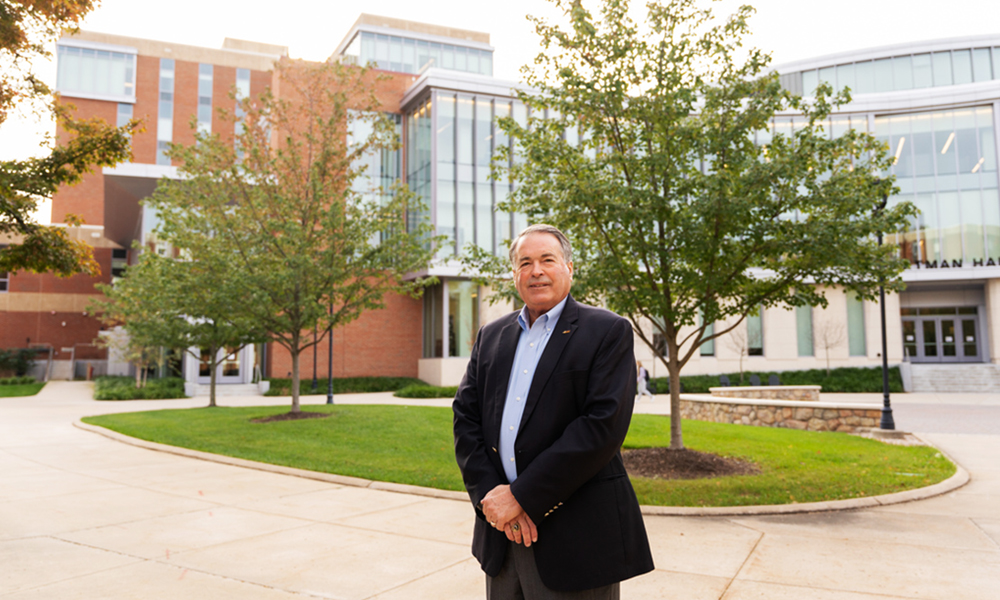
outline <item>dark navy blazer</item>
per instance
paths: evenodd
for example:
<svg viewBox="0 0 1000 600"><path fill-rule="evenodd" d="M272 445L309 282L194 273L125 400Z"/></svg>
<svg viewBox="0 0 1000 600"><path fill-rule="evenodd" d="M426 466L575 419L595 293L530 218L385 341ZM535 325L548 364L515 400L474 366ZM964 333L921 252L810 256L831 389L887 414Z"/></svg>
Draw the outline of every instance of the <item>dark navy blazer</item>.
<svg viewBox="0 0 1000 600"><path fill-rule="evenodd" d="M609 311L580 304L570 297L541 357L532 380L515 445L515 459L518 475L510 490L537 527L539 540L532 546L541 580L554 591L574 591L603 586L653 570L653 563L638 503L621 458L620 449L628 430L636 389L636 373L631 323ZM477 505L495 486L508 484L498 452L502 413L520 329L514 312L482 327L453 405L456 455L471 502ZM496 577L503 564L508 542L505 534L490 526L477 509L472 551L486 573Z"/></svg>

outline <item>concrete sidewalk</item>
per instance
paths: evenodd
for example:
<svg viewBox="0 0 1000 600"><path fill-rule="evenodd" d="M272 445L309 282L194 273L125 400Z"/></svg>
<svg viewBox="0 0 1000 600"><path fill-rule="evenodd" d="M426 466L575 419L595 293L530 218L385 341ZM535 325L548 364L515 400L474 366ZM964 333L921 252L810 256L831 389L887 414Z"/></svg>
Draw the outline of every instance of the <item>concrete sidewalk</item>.
<svg viewBox="0 0 1000 600"><path fill-rule="evenodd" d="M0 598L230 598L459 599L484 597L483 577L469 550L473 515L467 503L346 486L218 464L133 447L72 427L79 417L102 413L205 405L205 399L128 402L93 402L86 383L52 382L35 398L0 398ZM846 512L758 517L645 517L658 570L623 584L623 598L852 600L897 598L988 599L1000 598L1000 436L921 432L972 473L972 483L947 495L911 503ZM222 405L282 404L281 398L221 398ZM400 401L387 395L336 396L337 403ZM945 400L961 411L963 406L996 407L992 399ZM638 405L637 412L665 413L665 397ZM894 405L921 404L915 394L893 397ZM303 403L322 403L324 396L306 397ZM449 405L449 401L419 401L423 404Z"/></svg>

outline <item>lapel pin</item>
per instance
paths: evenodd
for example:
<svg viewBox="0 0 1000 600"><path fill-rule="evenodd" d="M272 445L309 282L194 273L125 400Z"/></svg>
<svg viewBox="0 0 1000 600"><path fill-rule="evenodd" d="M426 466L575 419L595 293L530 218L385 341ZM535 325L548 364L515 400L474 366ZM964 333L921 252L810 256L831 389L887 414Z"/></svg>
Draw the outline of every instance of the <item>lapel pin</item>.
<svg viewBox="0 0 1000 600"><path fill-rule="evenodd" d="M571 330L566 330L561 333L565 334L570 333Z"/></svg>

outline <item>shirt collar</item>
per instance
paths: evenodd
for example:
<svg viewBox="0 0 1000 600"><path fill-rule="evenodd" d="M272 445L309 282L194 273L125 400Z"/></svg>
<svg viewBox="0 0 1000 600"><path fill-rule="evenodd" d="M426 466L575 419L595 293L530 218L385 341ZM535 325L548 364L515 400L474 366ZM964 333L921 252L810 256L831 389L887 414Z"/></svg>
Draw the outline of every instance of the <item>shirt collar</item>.
<svg viewBox="0 0 1000 600"><path fill-rule="evenodd" d="M544 320L543 323L548 324L555 324L560 317L570 295L567 295L564 299L551 309L539 317L539 320ZM524 332L530 330L529 321L528 308L525 304L522 308L518 316L517 321Z"/></svg>

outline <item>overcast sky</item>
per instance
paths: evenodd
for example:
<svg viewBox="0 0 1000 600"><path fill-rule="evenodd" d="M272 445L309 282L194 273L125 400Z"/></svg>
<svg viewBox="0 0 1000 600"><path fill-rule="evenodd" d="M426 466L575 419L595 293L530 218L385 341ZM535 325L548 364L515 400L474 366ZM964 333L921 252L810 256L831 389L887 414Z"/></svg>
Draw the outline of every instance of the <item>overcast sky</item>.
<svg viewBox="0 0 1000 600"><path fill-rule="evenodd" d="M220 49L225 36L288 46L291 57L325 61L363 10L368 13L487 32L494 47L494 76L519 81L519 68L537 54L537 40L525 15L553 15L553 7L544 0L437 0L369 0L360 2L301 0L224 2L208 0L105 0L87 17L82 29ZM898 43L970 35L1000 33L1000 1L983 0L964 6L921 0L840 0L834 3L811 0L756 0L757 13L750 23L753 34L750 43L772 54L774 65L832 53ZM0 130L0 158L24 157L36 152L41 128L14 116ZM725 0L715 3L715 10L726 15L743 1ZM54 84L54 66L38 64L36 71L46 80ZM646 3L633 0L634 8L640 12ZM594 6L594 0L585 1L585 6Z"/></svg>

